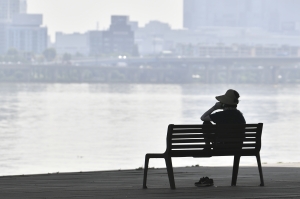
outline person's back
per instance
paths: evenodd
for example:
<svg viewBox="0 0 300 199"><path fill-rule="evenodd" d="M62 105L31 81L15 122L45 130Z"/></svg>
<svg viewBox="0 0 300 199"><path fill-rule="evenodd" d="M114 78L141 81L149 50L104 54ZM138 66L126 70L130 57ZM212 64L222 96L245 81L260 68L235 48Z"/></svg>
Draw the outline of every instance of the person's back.
<svg viewBox="0 0 300 199"><path fill-rule="evenodd" d="M244 124L246 123L245 119L243 115L239 110L235 109L226 109L222 111L220 111L210 115L211 121L212 121L217 124Z"/></svg>
<svg viewBox="0 0 300 199"><path fill-rule="evenodd" d="M234 90L230 89L224 94L226 95L217 96L216 99L220 102L218 102L201 116L201 120L205 122L209 122L211 121L217 124L245 124L246 122L244 117L242 113L238 110L237 109L237 105L239 102L239 93ZM223 111L218 112L214 113L212 112L219 109L223 109Z"/></svg>
<svg viewBox="0 0 300 199"><path fill-rule="evenodd" d="M240 96L238 92L234 90L230 89L226 91L225 95L217 96L216 98L219 102L215 103L215 105L207 111L201 116L201 120L203 121L203 124L211 124L211 121L215 123L216 124L246 124L245 118L244 117L242 113L238 110L237 109L237 105L240 101L238 100ZM195 183L195 186L201 187L202 186L212 186L213 184L213 180L208 178L209 177L204 177L199 179L199 181ZM218 109L223 109L223 111L212 113L216 110L220 110ZM216 144L229 144L226 142L219 142Z"/></svg>

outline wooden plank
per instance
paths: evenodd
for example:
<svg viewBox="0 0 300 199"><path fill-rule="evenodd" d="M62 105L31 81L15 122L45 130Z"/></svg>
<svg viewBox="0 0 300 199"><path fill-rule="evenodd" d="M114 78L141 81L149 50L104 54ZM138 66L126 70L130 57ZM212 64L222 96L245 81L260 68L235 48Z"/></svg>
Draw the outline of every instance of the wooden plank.
<svg viewBox="0 0 300 199"><path fill-rule="evenodd" d="M231 138L225 137L221 139L219 138L218 137L217 141L223 140L221 141L228 142L228 141L235 142L242 142L240 141L247 142L256 142L257 140L257 138L235 138L229 137Z"/></svg>
<svg viewBox="0 0 300 199"><path fill-rule="evenodd" d="M220 134L216 135L216 138L233 138L246 137L250 137L248 138L253 137L251 138L256 137L257 137L258 134L248 133L250 134L237 134L228 133L224 134Z"/></svg>
<svg viewBox="0 0 300 199"><path fill-rule="evenodd" d="M221 144L220 142L220 144L216 143L216 147L219 148L228 148L243 147L256 147L259 145L255 144L241 143L240 144L236 143L225 143Z"/></svg>
<svg viewBox="0 0 300 199"><path fill-rule="evenodd" d="M189 133L209 133L210 131L210 129L186 129L174 130L174 128L172 132L173 134L178 133L182 133L180 134Z"/></svg>
<svg viewBox="0 0 300 199"><path fill-rule="evenodd" d="M182 128L202 128L203 126L204 125L196 124L182 124L178 125L173 125L173 129Z"/></svg>
<svg viewBox="0 0 300 199"><path fill-rule="evenodd" d="M190 134L188 135L172 135L172 139L175 138L182 138L180 139L185 138L203 138L207 137L207 135L201 134Z"/></svg>
<svg viewBox="0 0 300 199"><path fill-rule="evenodd" d="M240 132L247 133L254 133L261 134L259 131L258 133L259 129L257 128L224 128L220 128L216 129L215 127L211 128L208 126L204 127L206 128L191 129L193 128L178 129L174 129L173 132L174 133L215 133L217 132L218 134L229 133L242 133Z"/></svg>
<svg viewBox="0 0 300 199"><path fill-rule="evenodd" d="M213 156L233 156L234 153L234 155L249 156L255 156L258 152L258 150L256 149L247 149L239 150L233 149L235 150L231 149L225 149L219 148L221 149L214 149L211 154Z"/></svg>
<svg viewBox="0 0 300 199"><path fill-rule="evenodd" d="M222 132L227 133L227 132L234 133L239 133L244 132L242 133L247 132L258 132L258 129L218 129L217 132L220 133L224 133Z"/></svg>
<svg viewBox="0 0 300 199"><path fill-rule="evenodd" d="M187 148L185 149L196 148L194 149L198 148L197 149L207 148L207 145L203 144L205 145L201 145L197 144L198 145L172 145L172 149L182 149Z"/></svg>
<svg viewBox="0 0 300 199"><path fill-rule="evenodd" d="M176 140L172 140L172 143L202 143L208 140L211 141L213 141L213 139L180 139Z"/></svg>
<svg viewBox="0 0 300 199"><path fill-rule="evenodd" d="M259 124L217 124L219 125L214 125L216 126L224 128L239 128L243 127L250 128L258 128L259 126Z"/></svg>
<svg viewBox="0 0 300 199"><path fill-rule="evenodd" d="M172 150L170 153L172 157L211 157L211 150Z"/></svg>

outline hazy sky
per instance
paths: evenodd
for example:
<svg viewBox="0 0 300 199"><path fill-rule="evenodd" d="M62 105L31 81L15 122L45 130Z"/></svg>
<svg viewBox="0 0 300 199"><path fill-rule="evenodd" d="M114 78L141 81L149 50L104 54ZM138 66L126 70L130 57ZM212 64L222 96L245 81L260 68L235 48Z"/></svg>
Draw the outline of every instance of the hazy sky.
<svg viewBox="0 0 300 199"><path fill-rule="evenodd" d="M182 17L183 13L182 0L27 0L28 8L28 13L39 13L44 15L44 26L47 26L52 39L56 31L61 31L66 33L79 32L83 32L96 29L97 20L99 23L99 29L106 29L109 27L111 15L129 15L131 21L138 21L140 26L142 26L150 20L158 20L169 23L174 28L182 28Z"/></svg>

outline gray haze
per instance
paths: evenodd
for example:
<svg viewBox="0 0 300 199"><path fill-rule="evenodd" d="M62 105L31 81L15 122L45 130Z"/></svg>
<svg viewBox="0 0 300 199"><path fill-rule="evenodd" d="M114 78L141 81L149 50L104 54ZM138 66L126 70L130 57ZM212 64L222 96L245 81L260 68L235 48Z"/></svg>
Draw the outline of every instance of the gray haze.
<svg viewBox="0 0 300 199"><path fill-rule="evenodd" d="M200 116L209 108L215 104L215 96L223 94L229 88L237 90L241 94L239 107L248 123L264 123L263 140L261 155L262 162L296 162L299 155L297 142L299 113L300 52L300 0L164 0L160 1L144 0L0 0L0 127L1 175L117 169L130 169L142 167L146 152L162 152L165 148L165 137L168 124L201 124ZM176 159L173 166L199 165L232 165L232 159L222 159ZM244 158L240 164L253 165L256 161ZM164 161L156 162L151 160L151 166L159 167L164 166ZM289 144L281 140L290 140Z"/></svg>
<svg viewBox="0 0 300 199"><path fill-rule="evenodd" d="M5 54L10 49L15 49L21 52L40 54L47 48L54 48L57 54L61 56L65 54L76 55L80 54L86 57L95 56L112 56L117 58L121 56L155 56L167 53L168 56L195 57L235 57L278 56L298 56L298 47L300 43L299 35L300 31L300 15L298 11L299 1L294 0L196 0L172 1L166 0L158 2L147 1L143 2L134 0L125 1L84 1L78 0L72 1L64 0L60 1L14 0L1 0L0 7L1 11L0 22L0 27L4 31L0 31L0 53ZM117 16L123 23L115 24ZM128 36L122 36L117 32L122 32ZM119 35L112 39L109 35ZM257 49L258 45L263 49ZM285 49L280 48L287 45ZM117 46L114 50L112 46Z"/></svg>

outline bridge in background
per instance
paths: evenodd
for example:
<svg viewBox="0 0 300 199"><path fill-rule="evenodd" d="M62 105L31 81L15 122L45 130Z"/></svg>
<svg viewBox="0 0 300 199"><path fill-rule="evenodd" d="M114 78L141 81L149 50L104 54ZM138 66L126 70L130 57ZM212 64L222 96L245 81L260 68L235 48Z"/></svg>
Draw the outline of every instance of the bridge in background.
<svg viewBox="0 0 300 199"><path fill-rule="evenodd" d="M256 83L265 83L269 84L288 83L300 83L300 57L273 57L251 58L180 58L140 58L88 60L75 61L70 65L56 64L47 65L43 64L37 65L0 64L0 82L48 82L91 83Z"/></svg>

